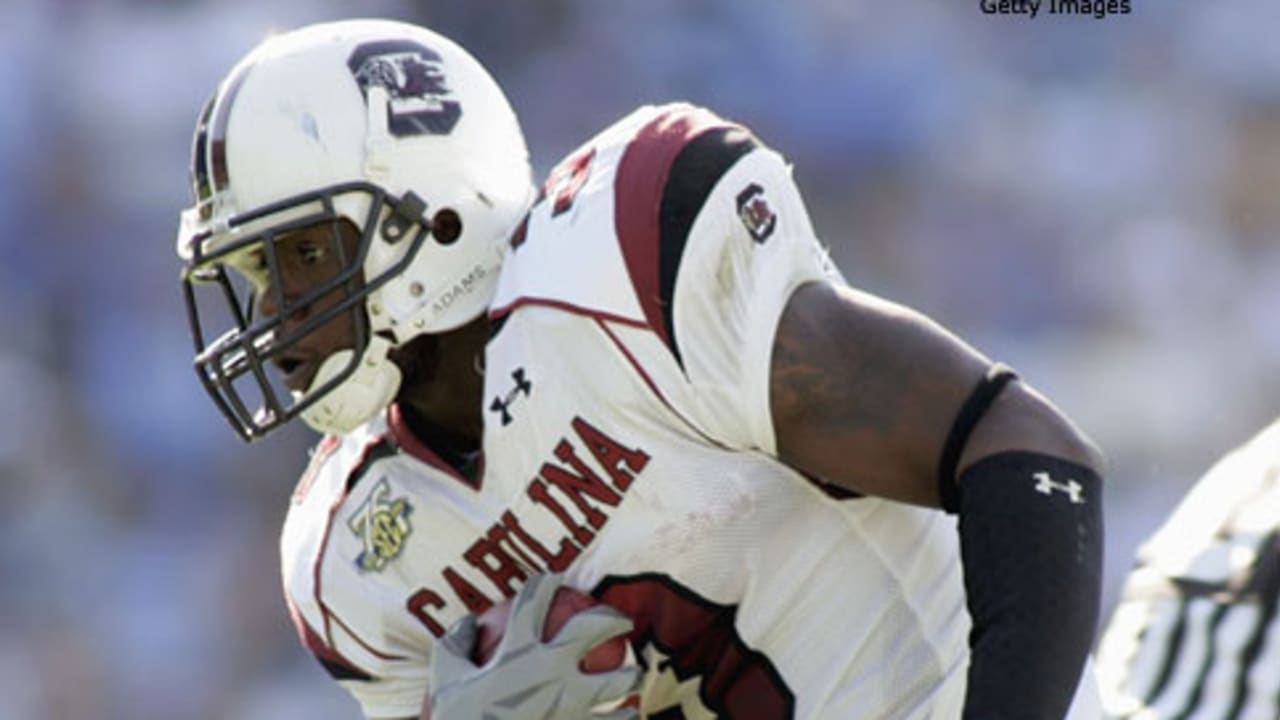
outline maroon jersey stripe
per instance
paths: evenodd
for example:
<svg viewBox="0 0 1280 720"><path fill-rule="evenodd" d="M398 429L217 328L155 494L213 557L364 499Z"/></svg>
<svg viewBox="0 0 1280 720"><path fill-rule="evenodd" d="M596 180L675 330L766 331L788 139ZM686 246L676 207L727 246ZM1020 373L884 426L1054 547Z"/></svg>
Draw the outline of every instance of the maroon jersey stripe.
<svg viewBox="0 0 1280 720"><path fill-rule="evenodd" d="M554 308L586 317L599 319L639 328L644 328L648 326L641 321L559 300L529 296L520 296L508 304L492 309L488 313L489 318L494 321L501 320L520 307L529 306L537 306Z"/></svg>
<svg viewBox="0 0 1280 720"><path fill-rule="evenodd" d="M725 445L705 433L692 421L683 414L669 401L653 379L625 344L609 326L605 319L597 317L595 319L600 328L619 350L634 370L661 404L695 434L705 442L721 449L728 449Z"/></svg>
<svg viewBox="0 0 1280 720"><path fill-rule="evenodd" d="M288 601L288 608L301 642L313 655L333 678L340 680L352 680L369 681L373 679L370 673L360 668L327 644L324 640L306 621L293 603Z"/></svg>
<svg viewBox="0 0 1280 720"><path fill-rule="evenodd" d="M625 150L617 168L615 183L615 228L630 277L644 315L651 329L670 347L673 330L666 325L663 307L671 298L663 298L660 285L660 213L663 196L673 163L680 152L691 140L712 129L730 127L731 124L707 110L686 106L665 111L641 129Z"/></svg>

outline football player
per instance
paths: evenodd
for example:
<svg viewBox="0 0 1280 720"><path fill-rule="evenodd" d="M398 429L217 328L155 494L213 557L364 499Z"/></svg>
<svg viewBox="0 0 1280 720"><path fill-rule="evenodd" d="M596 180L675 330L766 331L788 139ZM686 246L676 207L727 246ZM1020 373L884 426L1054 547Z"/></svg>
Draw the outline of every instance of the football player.
<svg viewBox="0 0 1280 720"><path fill-rule="evenodd" d="M613 714L657 718L1062 718L1079 686L1088 717L1088 683L1080 683L1098 612L1102 532L1100 461L1093 444L1033 388L918 312L847 287L821 248L785 161L741 125L687 104L642 107L583 144L534 187L521 130L501 90L480 64L452 41L423 28L385 21L343 21L270 37L230 71L200 116L191 159L195 204L183 213L178 242L201 382L240 435L251 441L296 417L324 434L298 487L281 537L285 591L302 641L372 718L435 717L576 718L639 687L640 705ZM544 644L536 634L556 581L593 593L604 605L569 621L563 636ZM514 595L517 599L496 656L480 668L467 659L475 615ZM626 629L637 667L593 676L580 672L573 659Z"/></svg>
<svg viewBox="0 0 1280 720"><path fill-rule="evenodd" d="M1193 488L1162 527L1141 547L1118 606L1099 645L1098 673L1108 717L1149 719L1191 717L1209 720L1234 718L1265 719L1280 717L1280 627L1275 618L1280 595L1280 424L1279 420L1214 465Z"/></svg>

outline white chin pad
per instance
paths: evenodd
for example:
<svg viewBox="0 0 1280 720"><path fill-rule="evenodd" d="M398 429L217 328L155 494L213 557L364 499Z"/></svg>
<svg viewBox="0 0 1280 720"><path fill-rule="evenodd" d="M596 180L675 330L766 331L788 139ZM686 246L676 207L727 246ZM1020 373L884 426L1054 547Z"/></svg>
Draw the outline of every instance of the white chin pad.
<svg viewBox="0 0 1280 720"><path fill-rule="evenodd" d="M387 339L374 336L352 375L300 414L305 423L316 431L327 434L343 434L351 431L369 420L392 402L401 382L401 374L397 366L386 357L391 344ZM353 351L348 349L333 353L324 360L311 384L312 388L319 387L342 372L353 357Z"/></svg>

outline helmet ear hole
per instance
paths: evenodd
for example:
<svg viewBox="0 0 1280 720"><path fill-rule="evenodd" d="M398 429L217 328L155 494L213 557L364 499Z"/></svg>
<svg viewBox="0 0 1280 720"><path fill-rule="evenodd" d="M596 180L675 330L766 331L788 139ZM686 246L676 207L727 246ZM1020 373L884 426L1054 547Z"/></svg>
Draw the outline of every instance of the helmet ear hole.
<svg viewBox="0 0 1280 720"><path fill-rule="evenodd" d="M453 244L460 236L463 229L461 220L457 212L449 208L444 208L435 213L431 221L431 234L439 244L446 246Z"/></svg>

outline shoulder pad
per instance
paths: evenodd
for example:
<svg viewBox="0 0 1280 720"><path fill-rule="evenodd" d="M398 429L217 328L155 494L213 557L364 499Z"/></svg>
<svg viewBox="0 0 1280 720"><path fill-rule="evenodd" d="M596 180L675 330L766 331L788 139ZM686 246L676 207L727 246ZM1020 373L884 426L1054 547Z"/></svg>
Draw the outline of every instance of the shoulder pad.
<svg viewBox="0 0 1280 720"><path fill-rule="evenodd" d="M730 167L760 145L748 130L704 108L685 103L642 107L594 137L555 166L544 185L542 197L515 249L506 262L490 315L497 319L524 304L543 305L651 329L679 356L671 315L675 284L688 235L713 188ZM592 269L566 278L565 268Z"/></svg>

